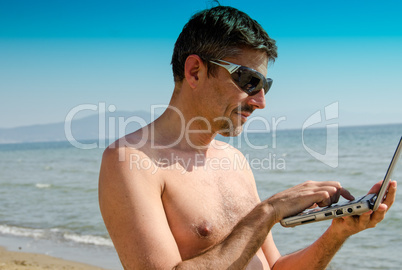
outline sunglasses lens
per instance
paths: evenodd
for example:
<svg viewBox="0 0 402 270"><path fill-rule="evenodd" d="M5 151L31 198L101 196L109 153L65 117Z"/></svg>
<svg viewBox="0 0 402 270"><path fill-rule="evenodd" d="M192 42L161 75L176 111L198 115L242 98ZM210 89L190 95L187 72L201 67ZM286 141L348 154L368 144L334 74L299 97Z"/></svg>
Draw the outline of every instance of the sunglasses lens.
<svg viewBox="0 0 402 270"><path fill-rule="evenodd" d="M273 80L271 78L267 78L267 82L265 87L264 85L264 88L265 94L268 92L271 87L273 83Z"/></svg>
<svg viewBox="0 0 402 270"><path fill-rule="evenodd" d="M264 89L264 93L266 94L272 84L272 79L267 80L259 73L251 69L249 69L245 67L240 67L236 72L232 73L232 77L234 80L244 92L251 96L257 94L263 87Z"/></svg>

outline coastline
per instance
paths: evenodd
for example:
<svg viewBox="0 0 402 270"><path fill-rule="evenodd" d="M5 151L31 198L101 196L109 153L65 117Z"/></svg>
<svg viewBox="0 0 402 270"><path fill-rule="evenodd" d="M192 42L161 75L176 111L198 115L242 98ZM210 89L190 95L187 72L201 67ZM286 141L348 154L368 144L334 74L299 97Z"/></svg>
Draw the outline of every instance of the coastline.
<svg viewBox="0 0 402 270"><path fill-rule="evenodd" d="M42 254L22 252L16 251L9 251L4 247L0 247L0 270L24 270L28 269L32 270L53 269L57 270L59 269L82 270L105 270L99 267L77 262L57 258Z"/></svg>
<svg viewBox="0 0 402 270"><path fill-rule="evenodd" d="M37 270L46 269L85 270L121 270L122 268L116 252L113 247L106 247L91 245L86 245L69 242L64 242L56 240L44 239L37 239L30 237L19 236L0 234L0 270L15 270L30 269Z"/></svg>

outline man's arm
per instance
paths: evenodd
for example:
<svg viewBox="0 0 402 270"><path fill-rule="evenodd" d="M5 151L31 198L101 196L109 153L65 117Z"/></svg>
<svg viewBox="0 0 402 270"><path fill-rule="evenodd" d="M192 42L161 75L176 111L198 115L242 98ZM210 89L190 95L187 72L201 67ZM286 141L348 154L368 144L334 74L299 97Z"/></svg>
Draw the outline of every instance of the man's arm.
<svg viewBox="0 0 402 270"><path fill-rule="evenodd" d="M340 236L333 232L331 226L322 236L311 245L306 248L291 254L283 256L277 260L273 268L274 270L281 269L309 269L313 270L317 269L326 269L326 268L334 256L339 250L345 241L346 241L347 237Z"/></svg>
<svg viewBox="0 0 402 270"><path fill-rule="evenodd" d="M161 199L164 184L156 177L150 178L146 170L137 170L135 166L130 165L133 155L141 155L141 152L133 152L124 147L110 148L105 150L102 160L99 182L99 200L100 208L104 221L124 269L170 269L181 260L178 248L168 225Z"/></svg>

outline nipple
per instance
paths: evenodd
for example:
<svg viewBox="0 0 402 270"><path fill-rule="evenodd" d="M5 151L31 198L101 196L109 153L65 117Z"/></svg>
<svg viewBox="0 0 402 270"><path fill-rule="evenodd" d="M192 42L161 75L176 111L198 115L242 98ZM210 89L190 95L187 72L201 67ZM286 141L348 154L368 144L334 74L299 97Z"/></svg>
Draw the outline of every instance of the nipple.
<svg viewBox="0 0 402 270"><path fill-rule="evenodd" d="M196 226L196 233L202 238L206 238L211 235L212 231L212 226L209 222L205 221L204 222Z"/></svg>

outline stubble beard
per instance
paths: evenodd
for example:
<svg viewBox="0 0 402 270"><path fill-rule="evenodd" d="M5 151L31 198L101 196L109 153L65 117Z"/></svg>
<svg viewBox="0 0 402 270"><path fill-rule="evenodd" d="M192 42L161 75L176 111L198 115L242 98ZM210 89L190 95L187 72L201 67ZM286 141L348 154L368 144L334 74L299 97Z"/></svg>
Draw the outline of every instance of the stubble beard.
<svg viewBox="0 0 402 270"><path fill-rule="evenodd" d="M235 137L240 135L243 130L243 125L237 126L231 125L227 122L225 122L225 123L222 127L221 131L217 133L225 137Z"/></svg>
<svg viewBox="0 0 402 270"><path fill-rule="evenodd" d="M254 110L252 107L247 105L243 106L239 105L236 109L232 111L231 116L233 117L221 119L220 130L217 132L221 135L225 137L234 137L238 136L242 133L245 122L243 122L241 117L240 114L242 112L248 112L252 113Z"/></svg>

